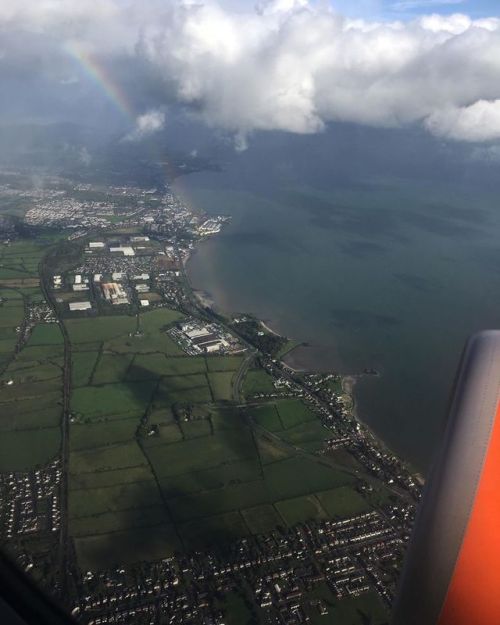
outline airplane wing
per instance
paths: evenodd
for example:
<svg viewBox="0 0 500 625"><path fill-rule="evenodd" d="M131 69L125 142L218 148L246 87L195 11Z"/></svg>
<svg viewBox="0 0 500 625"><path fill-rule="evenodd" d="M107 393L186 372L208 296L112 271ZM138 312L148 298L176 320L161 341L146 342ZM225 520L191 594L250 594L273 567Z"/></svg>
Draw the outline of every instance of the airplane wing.
<svg viewBox="0 0 500 625"><path fill-rule="evenodd" d="M500 625L500 365L500 331L484 331L471 338L466 347L457 379L442 449L427 483L408 552L394 614L393 625Z"/></svg>

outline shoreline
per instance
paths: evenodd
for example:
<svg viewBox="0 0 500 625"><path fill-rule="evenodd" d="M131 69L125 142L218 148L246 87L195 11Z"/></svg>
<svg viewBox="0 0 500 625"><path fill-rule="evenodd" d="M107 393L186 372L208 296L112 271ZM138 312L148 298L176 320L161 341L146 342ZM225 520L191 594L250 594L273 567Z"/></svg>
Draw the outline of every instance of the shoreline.
<svg viewBox="0 0 500 625"><path fill-rule="evenodd" d="M276 336L284 338L288 338L286 337L284 337L279 333L274 330L264 321L260 319L259 320L259 321L265 330L266 330L270 333Z"/></svg>
<svg viewBox="0 0 500 625"><path fill-rule="evenodd" d="M270 325L273 321L264 321L252 313L247 313L255 318L267 332L289 341L296 340L297 344L279 358L280 363L297 375L312 373L337 373L342 380L341 384L345 395L351 400L349 409L353 418L372 438L381 449L401 460L406 467L411 467L411 473L422 486L425 482L425 478L405 459L391 448L359 415L355 395L355 387L359 380L369 373L341 373L321 368L305 367L285 361L299 348L311 348L308 344L301 342L296 339L290 339L286 336L274 330ZM219 306L210 292L200 289L196 289L192 284L189 274L189 262L198 250L197 244L182 261L185 277L193 294L202 307L208 307L217 312L229 316L234 313L229 313Z"/></svg>
<svg viewBox="0 0 500 625"><path fill-rule="evenodd" d="M201 305L205 308L210 308L216 310L215 302L213 298L209 292L195 289L191 286L192 293Z"/></svg>
<svg viewBox="0 0 500 625"><path fill-rule="evenodd" d="M341 383L343 391L350 397L351 403L350 411L353 417L362 428L370 434L370 435L383 450L400 459L406 467L408 467L411 473L421 486L425 485L425 477L408 461L392 449L376 431L363 420L358 413L354 391L354 389L360 378L368 374L361 374L357 375L351 374L341 375L342 383Z"/></svg>

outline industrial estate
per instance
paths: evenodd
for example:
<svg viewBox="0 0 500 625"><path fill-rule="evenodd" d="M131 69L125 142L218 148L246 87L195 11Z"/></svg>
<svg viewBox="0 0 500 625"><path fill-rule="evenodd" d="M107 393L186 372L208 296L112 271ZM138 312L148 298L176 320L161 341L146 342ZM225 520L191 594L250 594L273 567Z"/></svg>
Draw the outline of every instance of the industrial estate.
<svg viewBox="0 0 500 625"><path fill-rule="evenodd" d="M182 203L170 190L94 185L52 176L42 190L32 189L22 172L0 172L0 200L17 210L17 220L0 231L0 524L2 547L82 624L294 624L383 625L387 621L421 486L409 468L385 447L357 420L343 379L333 372L303 373L290 369L281 358L296 343L270 332L259 320L242 312L232 317L218 313L193 291L185 272L190 253L203 238L216 235L228 221L226 217L200 214Z"/></svg>

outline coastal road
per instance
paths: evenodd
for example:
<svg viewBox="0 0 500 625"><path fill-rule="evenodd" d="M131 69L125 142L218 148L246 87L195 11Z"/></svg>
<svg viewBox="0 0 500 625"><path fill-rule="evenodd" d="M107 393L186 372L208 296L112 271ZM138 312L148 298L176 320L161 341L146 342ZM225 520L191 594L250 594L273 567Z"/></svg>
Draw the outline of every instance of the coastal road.
<svg viewBox="0 0 500 625"><path fill-rule="evenodd" d="M233 401L239 404L242 400L241 387L245 376L248 370L253 362L255 358L255 354L252 350L252 352L248 354L241 364L239 369L237 372L232 385L232 397Z"/></svg>

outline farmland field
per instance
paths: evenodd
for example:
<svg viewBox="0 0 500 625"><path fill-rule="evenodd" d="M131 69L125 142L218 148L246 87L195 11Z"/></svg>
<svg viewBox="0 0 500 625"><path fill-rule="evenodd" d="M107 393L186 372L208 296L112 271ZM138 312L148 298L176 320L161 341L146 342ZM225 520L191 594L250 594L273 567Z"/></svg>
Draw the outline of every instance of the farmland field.
<svg viewBox="0 0 500 625"><path fill-rule="evenodd" d="M180 549L179 539L172 525L164 524L146 528L136 527L128 529L114 531L110 533L75 538L75 547L77 558L82 570L91 570L99 566L110 566L137 562L138 558L151 561L171 556Z"/></svg>
<svg viewBox="0 0 500 625"><path fill-rule="evenodd" d="M243 385L243 392L246 397L251 397L257 394L261 394L273 393L275 390L272 377L268 373L261 369L255 369L248 372Z"/></svg>
<svg viewBox="0 0 500 625"><path fill-rule="evenodd" d="M345 471L318 454L329 434L311 408L302 399L280 398L272 377L262 368L252 368L243 378L241 390L247 404L236 405L234 385L245 356L187 355L166 332L183 314L162 307L145 312L74 317L63 321L71 347L68 529L80 569L86 570L166 557L183 550L204 549L225 550L236 538L264 534L311 520L340 517L368 510L374 497L383 498L383 492L371 492L367 499L358 488L347 461ZM0 404L4 410L0 425L0 469L20 470L46 463L60 453L64 352L63 335L57 324L36 324L23 348L16 351L20 325L30 301L41 296L37 286L22 282L36 279L37 256L33 253L25 264L15 256L3 267L12 285L0 290L0 355L5 363L0 375Z"/></svg>
<svg viewBox="0 0 500 625"><path fill-rule="evenodd" d="M59 427L45 427L33 429L2 431L0 437L0 471L22 471L47 463L55 457L59 451L60 445L60 431Z"/></svg>
<svg viewBox="0 0 500 625"><path fill-rule="evenodd" d="M34 297L40 299L38 289L22 287L25 281L34 281L38 284L38 265L44 248L35 242L18 242L0 248L0 261L2 265L0 276L3 285L0 291L0 471L25 471L47 464L59 454L61 445L62 389L62 335L58 324L34 323L29 332L22 334L19 330L25 320L26 310Z"/></svg>
<svg viewBox="0 0 500 625"><path fill-rule="evenodd" d="M145 226L119 229L45 235L41 243L25 239L0 245L0 465L2 493L10 489L18 499L0 515L23 557L22 566L35 569L60 591L85 590L76 603L83 618L91 613L92 622L145 620L163 623L163 615L138 611L178 602L185 619L243 625L302 617L294 603L302 592L305 617L310 624L382 625L387 614L376 593L368 592L357 568L348 584L358 585L363 596L341 602L335 574L351 570L338 561L352 559L358 567L386 544L371 529L407 511L388 508L398 501L399 474L393 491L365 470L366 457L354 454L348 428L352 425L335 397L327 401L318 390L320 383L342 393L342 379L318 375L302 376L271 357L261 342L239 338L235 324L211 306L199 307L180 262L196 237L197 218L191 221L186 238L175 236L175 256L171 256L170 233L149 225L149 208L163 219L173 208L141 187L137 209ZM123 243L129 234L139 235L134 259L89 244L91 237ZM109 281L115 272L129 300L116 306L104 297L99 281ZM221 351L208 352L201 339L214 333L221 341ZM395 563L388 555L382 575L392 576ZM91 306L70 310L69 303L89 299ZM182 321L194 323L191 346ZM290 339L276 354L279 358L297 343ZM329 545L342 545L329 561ZM347 518L378 509L374 514L354 520ZM358 531L377 538L359 541ZM82 278L84 293L72 287ZM110 217L112 222L126 217L124 213ZM73 573L67 583L61 572ZM150 256L153 246L162 256ZM212 606L210 593L217 586Z"/></svg>

